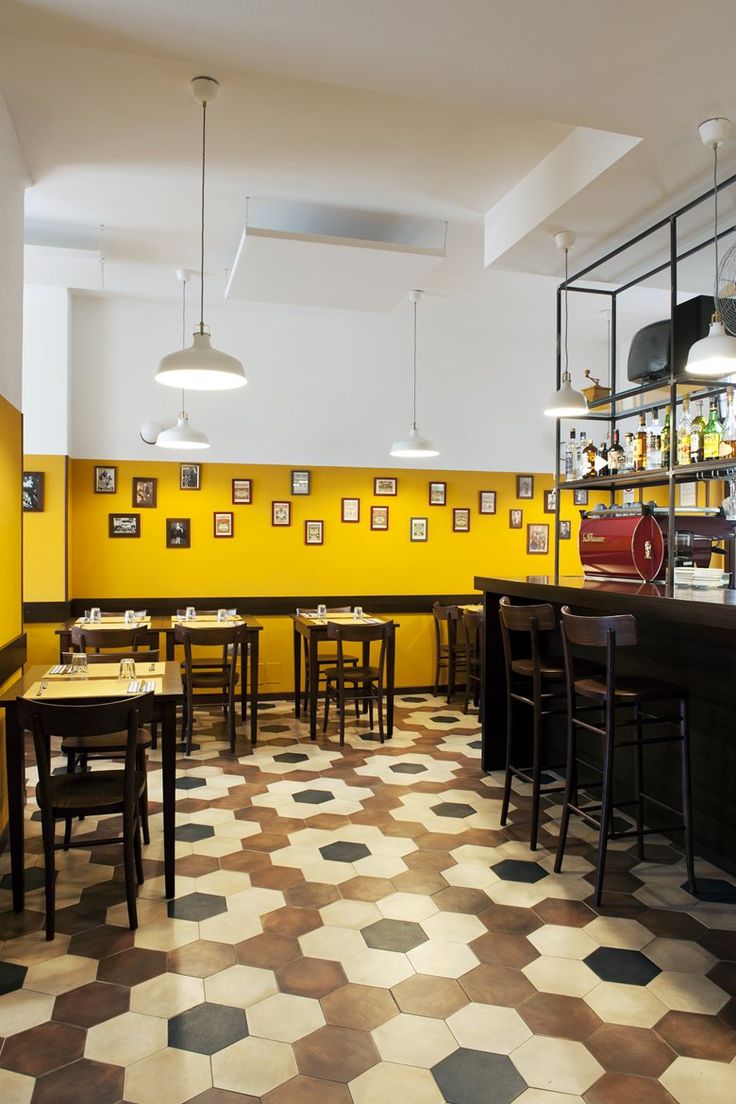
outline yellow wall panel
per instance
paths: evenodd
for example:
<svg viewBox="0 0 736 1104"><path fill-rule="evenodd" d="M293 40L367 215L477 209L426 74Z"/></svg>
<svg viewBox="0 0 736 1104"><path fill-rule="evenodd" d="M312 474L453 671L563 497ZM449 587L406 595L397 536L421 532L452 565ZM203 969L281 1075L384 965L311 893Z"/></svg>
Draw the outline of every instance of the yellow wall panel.
<svg viewBox="0 0 736 1104"><path fill-rule="evenodd" d="M0 576L0 648L14 639L22 632L22 519L21 504L22 474L22 417L19 411L0 395L0 546L2 553ZM4 720L0 724L0 827L7 823L7 789L5 775Z"/></svg>
<svg viewBox="0 0 736 1104"><path fill-rule="evenodd" d="M64 601L67 595L66 580L66 457L55 455L35 455L27 454L24 459L24 466L26 471L41 471L44 475L44 509L40 512L26 512L23 516L24 546L23 570L24 598L26 602Z"/></svg>

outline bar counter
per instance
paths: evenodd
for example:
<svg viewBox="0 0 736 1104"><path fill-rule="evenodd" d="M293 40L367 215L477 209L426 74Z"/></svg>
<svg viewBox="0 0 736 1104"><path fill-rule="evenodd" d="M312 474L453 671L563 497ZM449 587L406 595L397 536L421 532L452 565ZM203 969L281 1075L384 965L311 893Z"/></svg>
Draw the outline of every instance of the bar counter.
<svg viewBox="0 0 736 1104"><path fill-rule="evenodd" d="M506 722L505 679L497 600L505 594L518 603L550 602L556 609L568 604L577 613L603 615L633 613L637 619L639 642L636 647L620 649L616 663L621 672L638 673L669 680L685 688L689 692L695 852L736 874L736 590L706 591L680 587L671 592L662 584L587 579L581 576L532 576L507 578L475 577L475 587L484 593L485 622L484 685L484 716L482 740L482 765L485 770L499 770L504 764ZM667 751L649 750L650 790L658 798L676 805L679 775ZM550 726L548 763L552 765L564 762L564 725L561 719ZM616 782L625 789L630 777L629 764L622 759Z"/></svg>

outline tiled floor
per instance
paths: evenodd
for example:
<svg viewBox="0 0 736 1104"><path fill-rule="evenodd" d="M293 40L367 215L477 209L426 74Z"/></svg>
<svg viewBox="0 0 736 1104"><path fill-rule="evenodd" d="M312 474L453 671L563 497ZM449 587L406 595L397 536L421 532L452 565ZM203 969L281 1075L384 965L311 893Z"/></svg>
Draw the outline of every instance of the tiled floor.
<svg viewBox="0 0 736 1104"><path fill-rule="evenodd" d="M526 798L519 790L509 829L499 829L500 778L481 776L476 719L425 695L400 700L396 737L382 748L363 726L351 727L344 752L331 734L312 745L286 702L265 711L256 755L231 758L218 715L201 713L197 750L178 764L177 900L163 901L160 815L153 816L137 933L128 931L118 848L74 851L59 857L57 939L49 945L43 939L38 825L29 802L28 910L18 918L10 910L7 875L0 885L0 1096L3 1104L235 1104L380 1104L396 1098L403 1104L619 1104L733 1104L736 1099L736 884L702 863L700 901L686 893L680 856L664 839L653 842L645 865L622 843L612 849L604 909L591 908L592 836L578 827L561 876L551 872L557 810L546 809L537 853L526 848ZM155 810L161 779L152 753L150 788Z"/></svg>

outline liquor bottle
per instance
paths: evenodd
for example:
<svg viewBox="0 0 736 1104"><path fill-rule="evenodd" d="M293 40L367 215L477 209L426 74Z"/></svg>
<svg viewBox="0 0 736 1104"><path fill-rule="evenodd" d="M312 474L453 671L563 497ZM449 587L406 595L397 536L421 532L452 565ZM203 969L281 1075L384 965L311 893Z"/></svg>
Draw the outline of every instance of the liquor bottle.
<svg viewBox="0 0 736 1104"><path fill-rule="evenodd" d="M564 461L564 474L567 481L575 479L577 474L577 452L576 431L574 428L570 430L569 440L565 446Z"/></svg>
<svg viewBox="0 0 736 1104"><path fill-rule="evenodd" d="M671 427L670 406L665 407L665 416L661 438L661 453L660 466L665 467L669 467L670 463L671 435Z"/></svg>
<svg viewBox="0 0 736 1104"><path fill-rule="evenodd" d="M609 456L608 437L601 444L599 448L597 457L595 462L596 474L602 477L610 475L609 460Z"/></svg>
<svg viewBox="0 0 736 1104"><path fill-rule="evenodd" d="M624 470L625 456L624 450L620 444L619 437L619 429L613 430L613 442L608 452L608 466L611 475L615 475L620 471Z"/></svg>
<svg viewBox="0 0 736 1104"><path fill-rule="evenodd" d="M658 409L654 408L652 414L652 420L648 428L647 435L646 469L651 470L661 466L660 460L661 460L657 446L657 440L661 433L661 427L658 418Z"/></svg>
<svg viewBox="0 0 736 1104"><path fill-rule="evenodd" d="M577 478L585 478L586 463L585 450L587 446L587 436L585 431L581 431L579 441L577 452Z"/></svg>
<svg viewBox="0 0 736 1104"><path fill-rule="evenodd" d="M629 472L634 471L636 467L636 459L635 436L632 431L625 434L624 453L624 463L623 470Z"/></svg>
<svg viewBox="0 0 736 1104"><path fill-rule="evenodd" d="M645 415L640 413L639 420L639 428L634 439L634 448L635 470L640 471L646 470L647 445L647 433Z"/></svg>
<svg viewBox="0 0 736 1104"><path fill-rule="evenodd" d="M702 462L704 458L704 444L705 422L702 413L702 402L699 401L696 416L692 419L690 455L692 463Z"/></svg>
<svg viewBox="0 0 736 1104"><path fill-rule="evenodd" d="M583 465L584 467L583 478L593 478L597 475L596 464L598 456L598 451L591 438L583 451Z"/></svg>
<svg viewBox="0 0 736 1104"><path fill-rule="evenodd" d="M717 401L715 397L712 397L710 405L710 409L708 421L705 427L703 442L703 451L704 459L718 459L720 452L720 448L723 431L723 426L718 416Z"/></svg>
<svg viewBox="0 0 736 1104"><path fill-rule="evenodd" d="M721 445L721 456L728 458L736 457L736 414L734 411L734 388L729 386L726 393L726 412L723 424L723 433Z"/></svg>
<svg viewBox="0 0 736 1104"><path fill-rule="evenodd" d="M677 432L677 461L678 465L686 465L691 463L691 440L692 420L690 414L690 401L689 396L685 396L682 403L682 410Z"/></svg>

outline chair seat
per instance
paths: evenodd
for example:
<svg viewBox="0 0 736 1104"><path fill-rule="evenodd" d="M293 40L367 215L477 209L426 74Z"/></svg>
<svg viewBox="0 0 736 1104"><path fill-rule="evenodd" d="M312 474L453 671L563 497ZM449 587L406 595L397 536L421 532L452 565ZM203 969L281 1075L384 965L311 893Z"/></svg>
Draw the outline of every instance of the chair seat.
<svg viewBox="0 0 736 1104"><path fill-rule="evenodd" d="M120 770L112 771L96 771L84 774L62 774L50 776L51 807L57 815L85 815L96 810L101 813L119 812L123 810L123 802L124 772ZM145 774L136 770L134 784L137 799L141 796L145 787ZM38 800L40 787L37 787L36 793Z"/></svg>
<svg viewBox="0 0 736 1104"><path fill-rule="evenodd" d="M544 658L541 662L540 666L542 677L549 680L565 680L565 670L563 660ZM602 675L603 671L602 665L587 660L575 659L575 670L585 677ZM531 658L521 658L512 661L511 668L514 673L531 678L533 674L533 663Z"/></svg>
<svg viewBox="0 0 736 1104"><path fill-rule="evenodd" d="M681 698L683 694L682 688L670 682L639 676L620 676L616 678L614 695L616 700L624 702L633 702L646 700L661 701ZM602 700L608 698L605 677L588 677L575 680L575 691L582 696Z"/></svg>
<svg viewBox="0 0 736 1104"><path fill-rule="evenodd" d="M200 670L192 673L191 682L192 688L225 688L229 687L230 681L230 672L227 670L223 671L222 668L210 670ZM235 682L239 682L239 677L236 673Z"/></svg>
<svg viewBox="0 0 736 1104"><path fill-rule="evenodd" d="M348 671L343 671L343 679L347 682L361 682L374 681L378 679L380 673L377 667L355 667ZM329 680L336 682L338 681L339 672L337 668L331 668L324 671L325 677Z"/></svg>
<svg viewBox="0 0 736 1104"><path fill-rule="evenodd" d="M62 754L76 753L95 754L125 754L127 735L122 733L117 737L113 735L99 735L80 737L66 737L62 740L61 747ZM151 733L145 729L139 729L137 736L137 746L139 750L149 748L152 743Z"/></svg>
<svg viewBox="0 0 736 1104"><path fill-rule="evenodd" d="M317 665L320 667L337 664L338 660L338 657L336 653L324 653L317 656ZM343 655L343 662L346 664L354 665L358 663L358 656Z"/></svg>

